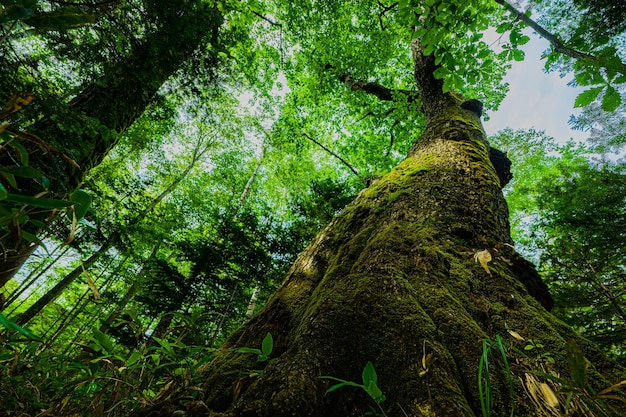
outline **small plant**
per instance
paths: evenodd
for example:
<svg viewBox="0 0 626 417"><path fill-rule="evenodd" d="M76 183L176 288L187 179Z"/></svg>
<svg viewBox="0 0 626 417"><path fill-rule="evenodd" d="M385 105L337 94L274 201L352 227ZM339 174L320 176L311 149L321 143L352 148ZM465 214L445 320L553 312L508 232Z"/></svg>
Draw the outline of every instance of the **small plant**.
<svg viewBox="0 0 626 417"><path fill-rule="evenodd" d="M491 417L492 399L491 385L490 382L489 357L494 348L501 355L506 371L509 383L511 398L514 398L514 389L512 375L501 335L496 335L495 340L483 339L483 351L479 361L478 374L478 381L479 397L481 405L481 409L483 417ZM512 407L510 417L515 413Z"/></svg>
<svg viewBox="0 0 626 417"><path fill-rule="evenodd" d="M584 356L582 351L573 340L568 341L565 346L570 373L569 378L561 376L550 370L551 366L555 361L550 352L541 352L545 345L531 339L525 339L516 332L509 329L509 334L518 341L526 343L522 351L510 345L508 352L518 357L517 363L523 365L523 376L518 377L528 396L543 415L559 415L564 410L567 415L577 415L609 417L619 415L614 412L606 401L615 400L626 403L626 399L613 392L626 387L626 380L619 382L596 393L588 381L587 372L589 362ZM501 336L496 335L496 340L483 339L483 352L480 359L478 373L479 395L483 417L491 417L492 397L490 379L489 357L492 350L496 349L501 354L509 381L512 403L514 403L513 381L506 350ZM513 416L513 408L510 415ZM532 351L533 357L529 355Z"/></svg>
<svg viewBox="0 0 626 417"><path fill-rule="evenodd" d="M555 361L550 352L536 352L539 350L544 348L543 344L536 342L531 339L527 339L527 344L524 348L525 351L534 351L537 353L536 358L537 361L546 361L552 363L556 362Z"/></svg>
<svg viewBox="0 0 626 417"><path fill-rule="evenodd" d="M269 361L269 358L273 350L273 338L270 332L265 337L262 342L261 349L247 347L243 347L236 349L236 352L241 353L250 353L258 355L257 362L264 362Z"/></svg>
<svg viewBox="0 0 626 417"><path fill-rule="evenodd" d="M617 415L607 404L606 400L614 400L626 403L626 398L613 393L620 389L626 387L626 379L596 393L588 379L588 368L590 363L584 356L583 352L574 340L568 340L565 345L570 374L568 379L550 372L540 371L535 371L531 374L543 377L552 384L559 394L566 396L563 405L567 414L574 413L589 416L598 416L609 417ZM552 402L554 407L561 405L557 396L553 394ZM535 401L533 393L533 387L526 383L526 387ZM544 388L548 384L542 383L539 387Z"/></svg>
<svg viewBox="0 0 626 417"><path fill-rule="evenodd" d="M381 405L386 399L386 397L378 386L377 381L377 375L374 366L369 360L362 372L362 379L363 383L361 384L351 381L344 380L339 378L328 376L320 376L320 378L338 381L339 383L330 387L326 392L329 393L345 386L352 386L362 388L374 401L382 413L378 413L372 406L372 410L365 415L373 415L378 417L386 415Z"/></svg>

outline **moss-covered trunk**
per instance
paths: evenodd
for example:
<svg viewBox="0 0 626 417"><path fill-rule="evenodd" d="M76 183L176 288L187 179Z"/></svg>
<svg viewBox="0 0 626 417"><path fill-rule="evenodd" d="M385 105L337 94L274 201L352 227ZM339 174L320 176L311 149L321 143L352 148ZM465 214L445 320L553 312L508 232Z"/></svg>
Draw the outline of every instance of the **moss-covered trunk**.
<svg viewBox="0 0 626 417"><path fill-rule="evenodd" d="M537 393L538 403L533 402L521 382L528 380L527 371L553 368L567 379L566 340L574 338L592 363L588 377L596 390L616 382L622 373L595 348L544 309L550 306L551 300L532 265L514 251L509 232L508 211L480 121L478 103L441 93L441 84L432 78L432 63L416 52L416 73L428 126L405 160L390 173L361 193L314 241L296 261L278 291L256 316L232 335L206 367L201 397L190 402L189 392L167 393L167 399L139 412L137 416L362 416L374 403L363 390L348 386L326 394L333 381L319 377L331 376L361 383L362 368L371 360L378 374L378 385L388 399L381 404L388 416L481 416L477 366L483 350L482 340L502 336L512 373L508 378L501 354L496 348L490 358L492 416L506 416L514 406L516 416L539 416L548 403ZM259 347L267 332L274 336L272 359L260 374L245 375L246 371L260 368L255 355L235 352L233 347ZM529 359L510 349L511 344L522 350L531 338L536 347ZM557 360L555 366L534 357L540 353L548 353ZM507 330L518 332L526 341L515 340ZM513 381L515 392L512 396L508 381Z"/></svg>

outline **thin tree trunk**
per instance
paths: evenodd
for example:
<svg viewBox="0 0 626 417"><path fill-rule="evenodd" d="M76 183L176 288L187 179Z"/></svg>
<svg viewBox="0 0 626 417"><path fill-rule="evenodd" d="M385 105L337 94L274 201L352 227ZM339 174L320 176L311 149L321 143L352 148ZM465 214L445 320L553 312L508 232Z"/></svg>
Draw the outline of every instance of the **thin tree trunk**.
<svg viewBox="0 0 626 417"><path fill-rule="evenodd" d="M161 339L165 338L169 332L169 328L171 324L174 317L174 312L167 312L162 316L157 324L150 337L148 345L154 345L154 337Z"/></svg>
<svg viewBox="0 0 626 417"><path fill-rule="evenodd" d="M86 260L69 273L25 311L16 317L15 322L21 325L25 325L27 323L45 307L50 303L56 300L68 286L82 274L84 270L88 270L94 263L107 253L113 243L113 239L109 237L101 247Z"/></svg>
<svg viewBox="0 0 626 417"><path fill-rule="evenodd" d="M39 279L69 251L70 247L69 245L66 245L63 251L53 260L47 263L44 269L43 269L38 273L36 275L34 270L20 285L10 296L2 309L6 309L24 293L35 282ZM21 303L8 313L9 316Z"/></svg>
<svg viewBox="0 0 626 417"><path fill-rule="evenodd" d="M134 296L139 287L139 283L146 272L146 266L151 260L155 258L162 243L160 240L154 247L151 253L144 263L144 264L124 296L109 315L100 325L100 331L105 332L124 309Z"/></svg>
<svg viewBox="0 0 626 417"><path fill-rule="evenodd" d="M54 342L72 323L79 315L83 313L85 308L92 300L90 298L84 299L93 293L93 290L88 287L78 301L84 300L80 307L74 306L70 312L66 314L61 323L50 338L46 339L46 348L49 348ZM119 263L113 272L108 274L103 284L98 284L98 280L104 275L104 271L108 271L114 259L113 259L104 267L98 279L94 279L94 284L97 284L99 292L104 292L110 284L116 282L118 279L118 275L120 270L130 257L130 255L126 255ZM89 319L85 319L89 322L98 319L98 317L91 314ZM54 328L54 323L46 332L43 336ZM75 333L79 335L80 331Z"/></svg>
<svg viewBox="0 0 626 417"><path fill-rule="evenodd" d="M253 173L246 184L242 193L240 197L239 202L237 208L237 212L242 206L248 196L251 186L256 178L264 160L265 154L265 148L263 148L262 153L257 164ZM246 312L245 319L248 320L252 317L255 308L260 290L260 285L256 283L247 308Z"/></svg>
<svg viewBox="0 0 626 417"><path fill-rule="evenodd" d="M265 148L263 148L261 154L253 172L246 184L238 202L237 211L242 207L248 195L252 185L253 184L264 161L265 155Z"/></svg>
<svg viewBox="0 0 626 417"><path fill-rule="evenodd" d="M423 57L417 40L413 46L416 79L427 126L403 163L365 190L322 231L293 265L279 289L260 312L233 334L203 369L202 393L194 385L194 401L188 401L192 391L178 388L161 393L155 404L132 415L156 417L169 416L178 410L189 415L208 415L224 417L361 416L375 403L363 390L349 386L327 393L334 382L319 377L330 376L361 383L364 366L371 361L377 372L377 385L387 397L382 406L389 417L443 416L447 417L484 415L480 405L478 370L484 341L503 337L510 370L506 369L497 350L489 357L491 416L529 416L548 415L546 403L533 401L521 382L536 378L546 385L551 382L533 372L540 371L544 363L521 355L508 347L514 344L521 352L526 344L510 336L509 329L542 346L541 354L549 352L556 360L553 372L569 376L564 341L574 340L590 361L588 376L595 392L621 380L624 370L608 359L600 350L550 314L551 298L533 266L514 251L509 231L508 212L496 171L491 163L477 103L442 91L442 82L433 78L434 56ZM256 355L237 353L237 347L260 347L268 332L274 337L270 362L258 364ZM246 374L264 366L263 373ZM562 407L567 395L558 395ZM623 409L614 415L625 415Z"/></svg>
<svg viewBox="0 0 626 417"><path fill-rule="evenodd" d="M256 306L258 299L259 291L260 293L260 288L259 284L256 284L255 286L252 294L249 301L245 317L246 320L248 320L253 316Z"/></svg>
<svg viewBox="0 0 626 417"><path fill-rule="evenodd" d="M234 287L231 293L228 303L224 309L223 313L220 314L220 318L212 335L209 342L208 347L214 347L216 342L218 339L225 323L230 314L230 310L236 293L238 288L236 284L234 284Z"/></svg>

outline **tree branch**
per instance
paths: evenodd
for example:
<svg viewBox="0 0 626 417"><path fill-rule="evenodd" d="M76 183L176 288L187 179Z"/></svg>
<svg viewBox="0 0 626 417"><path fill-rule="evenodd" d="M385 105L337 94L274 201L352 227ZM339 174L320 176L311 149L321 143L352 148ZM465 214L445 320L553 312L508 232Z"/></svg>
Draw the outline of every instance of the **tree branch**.
<svg viewBox="0 0 626 417"><path fill-rule="evenodd" d="M343 158L334 152L327 148L322 144L314 139L312 137L305 133L301 134L306 138L320 147L328 153L339 160L348 168L358 177L361 178L359 172Z"/></svg>
<svg viewBox="0 0 626 417"><path fill-rule="evenodd" d="M386 13L387 12L398 6L399 2L394 2L391 6L386 6L379 1L381 0L377 0L378 4L383 10L379 13L378 18L381 30L385 30L386 29L384 25L382 20L383 16L387 18Z"/></svg>
<svg viewBox="0 0 626 417"><path fill-rule="evenodd" d="M525 14L514 7L505 0L493 0L497 3L503 6L520 20L537 32L540 36L549 41L555 51L575 59L578 60L585 60L599 67L606 67L598 57L594 55L576 50L567 46L555 35L549 32ZM614 68L621 73L626 74L626 64L622 63L621 68Z"/></svg>
<svg viewBox="0 0 626 417"><path fill-rule="evenodd" d="M419 95L417 91L405 90L400 90L390 89L377 83L362 81L355 81L349 74L344 74L339 76L339 80L355 91L363 91L369 94L371 94L383 101L398 101L398 98L393 95L401 94L406 96L409 103L410 103L418 99Z"/></svg>
<svg viewBox="0 0 626 417"><path fill-rule="evenodd" d="M252 11L252 13L263 20L264 20L274 26L277 26L282 28L282 24L275 22L266 17L259 13L255 11Z"/></svg>

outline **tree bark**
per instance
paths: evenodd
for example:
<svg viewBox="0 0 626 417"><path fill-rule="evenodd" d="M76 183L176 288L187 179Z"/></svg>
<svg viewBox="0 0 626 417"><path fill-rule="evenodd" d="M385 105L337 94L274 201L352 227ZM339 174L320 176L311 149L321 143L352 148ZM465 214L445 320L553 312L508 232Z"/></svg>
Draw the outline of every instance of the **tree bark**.
<svg viewBox="0 0 626 417"><path fill-rule="evenodd" d="M88 171L99 164L118 141L120 136L145 110L163 84L200 45L208 34L213 36L212 42L216 42L217 31L222 22L222 17L218 11L196 2L181 2L177 7L168 2L165 7L158 2L149 1L146 10L160 18L161 28L149 34L143 42L139 43L124 61L111 64L108 70L101 78L86 86L64 109L60 109L53 117L41 120L28 129L28 134L33 134L59 151L51 151L32 143L29 152L30 165L44 173L51 181L50 189L62 198L77 188ZM1 242L7 256L0 266L0 288L13 276L32 252L35 246L12 235ZM21 194L33 195L41 191L37 182L31 182L29 187L23 187ZM29 224L29 232L35 235L41 230ZM11 159L1 158L8 166Z"/></svg>
<svg viewBox="0 0 626 417"><path fill-rule="evenodd" d="M493 340L499 335L522 351L525 344L508 335L509 328L539 344L556 359L555 371L568 376L564 341L574 339L592 363L589 372L590 383L596 391L617 382L622 371L595 347L545 310L551 307L551 298L533 266L514 251L509 229L508 210L496 171L490 161L488 146L477 110L458 95L442 93L440 80L433 79L434 58L422 56L419 46L414 44L415 74L428 126L402 163L363 192L320 233L293 265L279 289L262 310L233 334L204 369L203 395L188 403L189 393L184 390L163 392L152 407L140 410L133 416L165 417L180 409L188 415L233 417L334 416L361 416L375 404L364 391L351 386L327 393L333 382L319 377L330 376L361 383L361 372L369 360L376 368L379 386L388 399L382 404L387 416L481 416L477 367L483 350L481 339ZM525 392L521 382L544 364L508 351L512 374L507 376L503 363L493 356L490 366L493 415L536 416L546 411ZM270 361L261 373L244 374L263 366L254 355L235 352L238 347L259 348L267 332L273 335L274 345ZM509 377L514 382L515 394L511 396ZM486 262L486 250L492 258Z"/></svg>

